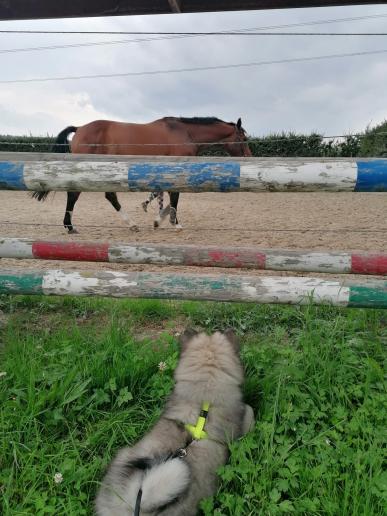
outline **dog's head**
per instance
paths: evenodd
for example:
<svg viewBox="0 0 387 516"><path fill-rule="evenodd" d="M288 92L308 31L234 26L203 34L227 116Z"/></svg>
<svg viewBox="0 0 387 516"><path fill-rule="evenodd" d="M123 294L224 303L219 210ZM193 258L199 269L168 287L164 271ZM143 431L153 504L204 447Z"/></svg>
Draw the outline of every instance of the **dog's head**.
<svg viewBox="0 0 387 516"><path fill-rule="evenodd" d="M182 378L182 374L189 376L195 375L200 376L211 372L220 376L225 375L233 379L239 384L243 382L243 371L241 365L239 354L240 348L239 340L232 329L221 332L216 332L210 335L190 329L184 332L180 339L181 357L176 373L176 378Z"/></svg>
<svg viewBox="0 0 387 516"><path fill-rule="evenodd" d="M188 349L189 344L195 339L197 341L198 336L210 338L221 335L225 338L234 350L235 353L239 354L240 348L240 343L233 329L229 328L222 332L215 332L212 336L208 336L204 333L201 333L195 330L196 329L189 328L181 335L180 339L180 343L181 351L183 352ZM204 342L201 343L205 346ZM198 344L196 341L196 347Z"/></svg>

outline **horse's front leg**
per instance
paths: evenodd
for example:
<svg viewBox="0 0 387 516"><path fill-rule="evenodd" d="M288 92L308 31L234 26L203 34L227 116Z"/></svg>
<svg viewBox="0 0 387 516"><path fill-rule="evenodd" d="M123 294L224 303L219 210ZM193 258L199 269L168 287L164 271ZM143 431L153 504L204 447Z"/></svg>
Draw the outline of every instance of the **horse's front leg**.
<svg viewBox="0 0 387 516"><path fill-rule="evenodd" d="M72 215L74 207L79 197L81 192L77 192L69 191L71 192L67 192L67 201L65 214L63 222L65 228L67 229L69 234L77 234L78 232L74 227L72 224Z"/></svg>
<svg viewBox="0 0 387 516"><path fill-rule="evenodd" d="M179 198L179 192L169 192L170 200L170 222L175 228L176 229L181 231L182 227L179 223L177 217L177 209Z"/></svg>
<svg viewBox="0 0 387 516"><path fill-rule="evenodd" d="M139 229L137 225L133 222L125 212L123 212L122 208L118 200L117 196L115 192L106 192L105 194L105 198L111 203L114 208L119 214L124 221L129 225L130 230L137 232L139 231Z"/></svg>

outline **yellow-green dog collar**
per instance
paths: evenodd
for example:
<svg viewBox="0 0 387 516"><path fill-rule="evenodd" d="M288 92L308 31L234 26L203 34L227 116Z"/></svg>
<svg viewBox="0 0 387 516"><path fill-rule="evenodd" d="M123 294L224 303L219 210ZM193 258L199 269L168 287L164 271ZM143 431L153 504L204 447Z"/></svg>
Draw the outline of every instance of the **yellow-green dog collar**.
<svg viewBox="0 0 387 516"><path fill-rule="evenodd" d="M204 430L204 428L208 414L209 408L209 402L203 402L201 410L197 422L195 426L188 424L185 425L186 430L189 432L194 440L199 440L208 438L207 434Z"/></svg>

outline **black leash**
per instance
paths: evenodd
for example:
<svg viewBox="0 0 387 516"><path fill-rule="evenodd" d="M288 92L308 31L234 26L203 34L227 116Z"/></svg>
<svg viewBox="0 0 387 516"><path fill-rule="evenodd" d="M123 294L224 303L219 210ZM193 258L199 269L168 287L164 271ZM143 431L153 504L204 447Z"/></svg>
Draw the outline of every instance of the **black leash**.
<svg viewBox="0 0 387 516"><path fill-rule="evenodd" d="M137 495L135 507L134 512L134 516L139 516L140 514L140 509L142 494L142 489L140 488Z"/></svg>
<svg viewBox="0 0 387 516"><path fill-rule="evenodd" d="M165 458L166 461L169 460L177 458L184 459L187 454L186 448L180 448ZM143 492L142 493L142 488L140 488L137 495L134 511L133 516L140 516L140 512L142 496ZM192 442L192 439L189 439L186 445L187 448Z"/></svg>

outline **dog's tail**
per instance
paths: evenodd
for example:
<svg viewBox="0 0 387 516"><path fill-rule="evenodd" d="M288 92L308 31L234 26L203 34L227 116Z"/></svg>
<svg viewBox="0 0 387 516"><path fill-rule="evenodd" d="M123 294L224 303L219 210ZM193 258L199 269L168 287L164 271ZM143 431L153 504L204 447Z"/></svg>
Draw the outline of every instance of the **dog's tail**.
<svg viewBox="0 0 387 516"><path fill-rule="evenodd" d="M181 458L174 458L155 465L145 471L138 494L136 493L137 499L132 502L136 508L134 514L140 514L140 505L142 511L151 512L158 510L174 502L188 489L190 481L190 471L188 465Z"/></svg>

